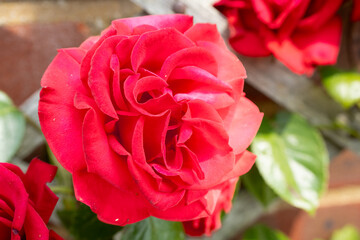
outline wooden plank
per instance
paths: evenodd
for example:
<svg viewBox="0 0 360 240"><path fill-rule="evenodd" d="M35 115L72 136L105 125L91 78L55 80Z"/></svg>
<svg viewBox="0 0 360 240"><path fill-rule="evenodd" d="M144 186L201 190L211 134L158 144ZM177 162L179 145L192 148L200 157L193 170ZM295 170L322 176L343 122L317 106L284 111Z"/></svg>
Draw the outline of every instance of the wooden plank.
<svg viewBox="0 0 360 240"><path fill-rule="evenodd" d="M340 106L328 97L321 87L316 86L312 80L304 76L297 75L293 73L282 64L272 57L262 58L248 58L241 56L240 58L246 68L248 77L245 81L280 105L293 112L297 112L307 119L314 125L320 127L328 127L332 124L334 119L341 114L344 114ZM227 36L226 26L227 26L226 20L211 6L217 0L203 0L199 1L187 0L131 0L135 3L142 7L150 14L165 14L174 13L174 6L181 4L186 5L184 13L194 15L194 22L211 22L217 24L220 33L225 37ZM351 138L342 132L325 129L321 131L333 142L340 148L348 148L355 152L360 153L360 141Z"/></svg>
<svg viewBox="0 0 360 240"><path fill-rule="evenodd" d="M135 3L142 7L147 13L152 14L165 14L184 13L193 16L195 22L204 22L216 24L220 32L225 32L227 28L227 23L224 17L215 9L210 7L216 0L162 0L131 0ZM176 11L179 9L181 11Z"/></svg>
<svg viewBox="0 0 360 240"><path fill-rule="evenodd" d="M36 22L62 22L66 21L79 22L90 22L100 25L107 24L102 21L110 21L117 18L131 17L141 12L141 8L132 3L128 0L124 0L82 1L77 1L49 1L27 2L12 2L0 3L0 24L16 24ZM103 28L107 26L100 26Z"/></svg>

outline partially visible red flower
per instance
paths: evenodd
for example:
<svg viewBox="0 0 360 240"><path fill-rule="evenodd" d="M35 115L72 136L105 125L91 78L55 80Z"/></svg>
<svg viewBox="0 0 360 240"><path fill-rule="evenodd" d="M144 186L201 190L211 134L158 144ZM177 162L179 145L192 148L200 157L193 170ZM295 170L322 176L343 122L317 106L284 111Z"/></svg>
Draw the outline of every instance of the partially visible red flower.
<svg viewBox="0 0 360 240"><path fill-rule="evenodd" d="M214 211L212 215L207 217L194 220L190 221L182 222L186 233L191 236L200 236L204 234L210 236L213 231L220 229L221 225L221 215L222 211L229 212L232 206L232 200L236 186L237 182L238 182L239 178L234 178L220 185L218 188L221 192L220 193L219 199L217 203Z"/></svg>
<svg viewBox="0 0 360 240"><path fill-rule="evenodd" d="M59 198L46 186L46 183L52 181L58 168L43 162L37 159L33 159L25 175L16 165L5 163L0 163L0 240L18 240L22 239L33 240L58 240L63 239L54 232L48 229L46 225Z"/></svg>
<svg viewBox="0 0 360 240"><path fill-rule="evenodd" d="M360 19L360 0L353 0L353 6L352 17L352 21L359 21Z"/></svg>
<svg viewBox="0 0 360 240"><path fill-rule="evenodd" d="M341 35L341 21L339 17L336 13L343 0L335 0L331 1L323 0L255 0L221 0L214 6L227 17L230 29L230 44L239 53L247 56L256 57L267 56L272 54L294 72L300 74L312 74L316 65L326 65L336 63L339 50Z"/></svg>

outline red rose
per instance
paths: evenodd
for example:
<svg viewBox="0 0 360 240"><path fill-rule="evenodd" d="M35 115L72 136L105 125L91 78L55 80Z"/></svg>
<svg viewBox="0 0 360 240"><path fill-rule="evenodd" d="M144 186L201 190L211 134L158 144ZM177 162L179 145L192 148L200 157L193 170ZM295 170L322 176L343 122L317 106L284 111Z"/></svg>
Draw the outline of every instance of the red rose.
<svg viewBox="0 0 360 240"><path fill-rule="evenodd" d="M222 211L229 212L232 206L232 200L237 183L239 178L233 178L217 187L221 190L221 192L213 214L211 216L203 218L190 221L183 222L184 229L187 234L193 236L200 236L204 234L210 236L212 232L218 230L221 226L221 215Z"/></svg>
<svg viewBox="0 0 360 240"><path fill-rule="evenodd" d="M352 17L352 21L359 21L360 19L360 0L353 0L353 4Z"/></svg>
<svg viewBox="0 0 360 240"><path fill-rule="evenodd" d="M33 158L25 175L16 165L5 163L0 163L0 239L5 240L9 239L14 240L26 239L29 240L35 240L63 239L53 232L49 230L46 226L57 202L58 198L46 185L47 182L51 182L55 176L57 168L41 161L37 159Z"/></svg>
<svg viewBox="0 0 360 240"><path fill-rule="evenodd" d="M311 74L314 70L314 66L321 65L335 64L338 56L341 34L341 21L336 13L343 0L335 0L331 1L321 0L289 0L283 1L261 0L222 0L213 5L227 17L230 29L230 44L239 53L247 56L256 57L267 56L272 54L294 72L300 74Z"/></svg>
<svg viewBox="0 0 360 240"><path fill-rule="evenodd" d="M215 26L208 24L193 24L191 17L184 15L162 15L115 20L99 37L91 37L78 48L61 49L42 77L42 88L39 106L39 116L43 132L56 157L63 166L72 173L76 197L80 201L90 206L103 222L119 225L131 224L152 215L166 220L183 221L209 216L213 212L219 197L218 185L247 172L254 163L255 156L246 150L258 129L263 115L254 104L245 97L242 90L245 71L241 63L226 47Z"/></svg>

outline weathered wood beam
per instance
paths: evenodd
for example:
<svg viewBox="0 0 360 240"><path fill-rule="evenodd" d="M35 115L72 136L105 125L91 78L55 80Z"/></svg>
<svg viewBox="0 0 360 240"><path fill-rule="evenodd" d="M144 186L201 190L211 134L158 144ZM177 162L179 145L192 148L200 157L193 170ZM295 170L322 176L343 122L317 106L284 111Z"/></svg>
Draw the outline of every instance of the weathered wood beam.
<svg viewBox="0 0 360 240"><path fill-rule="evenodd" d="M36 22L62 22L66 21L79 22L91 22L97 24L102 24L98 22L105 20L109 21L118 18L131 17L140 13L141 9L128 0L113 0L93 1L95 0L85 1L78 0L76 1L45 1L23 2L8 2L0 3L0 25L5 24L18 24Z"/></svg>

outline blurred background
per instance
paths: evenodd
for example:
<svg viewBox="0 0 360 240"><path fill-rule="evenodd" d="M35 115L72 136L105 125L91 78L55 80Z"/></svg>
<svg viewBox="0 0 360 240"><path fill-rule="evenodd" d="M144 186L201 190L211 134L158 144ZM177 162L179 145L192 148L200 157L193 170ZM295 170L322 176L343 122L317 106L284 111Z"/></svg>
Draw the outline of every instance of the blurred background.
<svg viewBox="0 0 360 240"><path fill-rule="evenodd" d="M204 21L209 20L219 25L226 37L225 19L213 9L209 10L211 1L200 0L180 1L168 0L166 4L162 1L138 0L55 0L51 1L33 0L16 1L2 0L0 4L0 89L9 95L17 106L27 115L29 122L22 145L15 158L17 162L24 165L35 156L46 159L46 149L43 138L35 129L38 121L36 109L41 76L59 48L76 47L90 35L98 35L113 19L137 16L145 14L170 13L176 12L195 15L195 20ZM350 224L360 230L360 145L345 131L333 129L329 131L323 131L331 157L329 187L327 192L322 198L316 214L312 216L279 200L275 201L265 208L243 188L235 200L233 210L224 221L222 229L214 235L212 239L241 239L241 233L254 223L258 222L282 231L291 239L298 240L329 239L334 231ZM360 119L358 108L345 112L329 99L320 86L319 74L315 73L311 79L293 74L272 58L254 59L240 57L249 73L249 77L245 90L247 97L256 103L268 118L284 109L299 113L314 124L322 123L321 117L351 125ZM344 69L360 66L359 23L351 23L347 20L350 10L345 7L341 9L341 14L344 19L344 31L341 52L337 65ZM193 6L202 1L198 9Z"/></svg>

